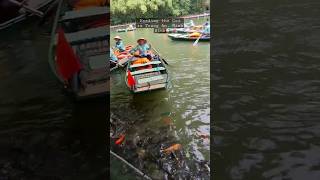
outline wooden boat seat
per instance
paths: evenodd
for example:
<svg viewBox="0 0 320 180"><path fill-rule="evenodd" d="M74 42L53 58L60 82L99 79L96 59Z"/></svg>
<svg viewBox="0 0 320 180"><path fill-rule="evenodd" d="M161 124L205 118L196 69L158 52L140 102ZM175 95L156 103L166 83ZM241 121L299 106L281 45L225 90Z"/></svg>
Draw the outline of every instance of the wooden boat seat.
<svg viewBox="0 0 320 180"><path fill-rule="evenodd" d="M79 91L77 95L80 97L95 96L106 94L110 91L110 85L109 80L106 80L106 82L102 82L97 84L88 84L86 88Z"/></svg>
<svg viewBox="0 0 320 180"><path fill-rule="evenodd" d="M99 69L107 67L108 63L107 60L106 56L107 58L107 54L100 54L102 55L90 56L89 59L89 68L92 69Z"/></svg>
<svg viewBox="0 0 320 180"><path fill-rule="evenodd" d="M138 84L150 83L150 82L162 80L164 79L164 76L162 75L157 75L159 76L155 76L146 78L138 79L137 82L138 80Z"/></svg>
<svg viewBox="0 0 320 180"><path fill-rule="evenodd" d="M72 45L77 44L86 43L90 41L94 41L108 39L109 41L109 33L108 26L101 26L103 27L94 28L80 31L72 33L65 33L65 36L68 42ZM57 35L56 33L55 44L57 44Z"/></svg>
<svg viewBox="0 0 320 180"><path fill-rule="evenodd" d="M87 74L86 81L88 83L94 83L100 81L106 80L108 78L107 73L105 68L100 68L102 69L98 69L91 71Z"/></svg>
<svg viewBox="0 0 320 180"><path fill-rule="evenodd" d="M131 75L134 75L146 73L157 71L160 71L167 70L163 67L155 67L157 68L145 69L132 72L131 71Z"/></svg>
<svg viewBox="0 0 320 180"><path fill-rule="evenodd" d="M142 67L145 66L150 65L161 64L161 62L159 61L151 61L151 62L140 64L135 64L130 66L130 68Z"/></svg>
<svg viewBox="0 0 320 180"><path fill-rule="evenodd" d="M161 89L166 87L166 84L155 84L155 85L140 87L141 88L136 88L136 90L134 92L138 93L139 92L149 91L157 89Z"/></svg>
<svg viewBox="0 0 320 180"><path fill-rule="evenodd" d="M103 6L105 7L90 7L83 9L78 10L70 11L65 12L65 15L59 20L62 21L74 20L76 19L85 18L93 16L105 15L109 13L109 7Z"/></svg>

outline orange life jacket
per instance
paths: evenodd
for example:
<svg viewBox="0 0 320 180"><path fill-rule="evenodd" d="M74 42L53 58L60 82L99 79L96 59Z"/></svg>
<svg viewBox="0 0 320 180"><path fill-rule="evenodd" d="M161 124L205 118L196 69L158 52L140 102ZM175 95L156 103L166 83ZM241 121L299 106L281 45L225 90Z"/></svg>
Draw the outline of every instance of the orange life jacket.
<svg viewBox="0 0 320 180"><path fill-rule="evenodd" d="M137 59L136 60L132 62L132 65L138 64L142 64L150 62L151 61L146 58L139 58ZM147 69L151 69L152 67L152 65L148 65L146 66L138 67L137 70Z"/></svg>

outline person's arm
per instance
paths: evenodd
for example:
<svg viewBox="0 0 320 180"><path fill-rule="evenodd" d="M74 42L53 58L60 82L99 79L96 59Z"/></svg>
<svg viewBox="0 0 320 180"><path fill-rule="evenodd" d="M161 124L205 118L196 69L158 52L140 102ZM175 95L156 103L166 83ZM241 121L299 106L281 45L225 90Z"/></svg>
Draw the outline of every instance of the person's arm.
<svg viewBox="0 0 320 180"><path fill-rule="evenodd" d="M115 45L116 50L117 49L119 49L119 44L117 42Z"/></svg>
<svg viewBox="0 0 320 180"><path fill-rule="evenodd" d="M151 47L151 45L146 44L147 47L146 48L147 51L150 51Z"/></svg>
<svg viewBox="0 0 320 180"><path fill-rule="evenodd" d="M120 45L121 50L124 51L125 51L125 47L123 42L121 42Z"/></svg>
<svg viewBox="0 0 320 180"><path fill-rule="evenodd" d="M137 51L137 46L133 48L128 52L131 54L132 54Z"/></svg>

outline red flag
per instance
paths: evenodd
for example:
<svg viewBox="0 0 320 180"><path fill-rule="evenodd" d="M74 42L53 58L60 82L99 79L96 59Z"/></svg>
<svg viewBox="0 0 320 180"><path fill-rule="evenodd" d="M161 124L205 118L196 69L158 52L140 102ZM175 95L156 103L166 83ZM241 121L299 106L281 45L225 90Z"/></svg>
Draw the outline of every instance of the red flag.
<svg viewBox="0 0 320 180"><path fill-rule="evenodd" d="M62 29L59 29L58 32L58 40L56 53L58 70L63 79L66 80L70 79L74 73L76 73L81 69L81 65L79 59L74 52L72 48L65 38L64 33Z"/></svg>
<svg viewBox="0 0 320 180"><path fill-rule="evenodd" d="M131 74L131 73L128 69L128 72L127 77L128 75L127 79L128 85L132 88L135 84L135 80Z"/></svg>

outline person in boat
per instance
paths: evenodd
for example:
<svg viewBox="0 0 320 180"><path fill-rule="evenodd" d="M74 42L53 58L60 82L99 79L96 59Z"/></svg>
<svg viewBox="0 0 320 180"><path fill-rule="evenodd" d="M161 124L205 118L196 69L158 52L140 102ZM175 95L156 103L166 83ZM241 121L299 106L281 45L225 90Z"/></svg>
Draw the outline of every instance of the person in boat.
<svg viewBox="0 0 320 180"><path fill-rule="evenodd" d="M210 25L209 20L207 17L206 21L203 26L205 27L209 25Z"/></svg>
<svg viewBox="0 0 320 180"><path fill-rule="evenodd" d="M132 24L131 23L128 27L129 30L133 30L134 28Z"/></svg>
<svg viewBox="0 0 320 180"><path fill-rule="evenodd" d="M117 62L118 60L117 56L115 55L111 48L110 49L110 59L113 61Z"/></svg>
<svg viewBox="0 0 320 180"><path fill-rule="evenodd" d="M114 39L116 41L115 46L115 50L119 51L120 53L125 51L125 47L121 37L119 36L115 36Z"/></svg>
<svg viewBox="0 0 320 180"><path fill-rule="evenodd" d="M203 35L206 36L210 36L210 24L207 25L203 27L205 28L201 31L202 36Z"/></svg>
<svg viewBox="0 0 320 180"><path fill-rule="evenodd" d="M195 26L195 25L192 19L187 23L184 25L187 27L191 27Z"/></svg>
<svg viewBox="0 0 320 180"><path fill-rule="evenodd" d="M130 54L132 54L136 56L142 57L146 57L147 59L151 60L152 58L150 50L151 49L149 45L147 44L147 40L144 38L139 38L137 41L138 45L130 50Z"/></svg>

